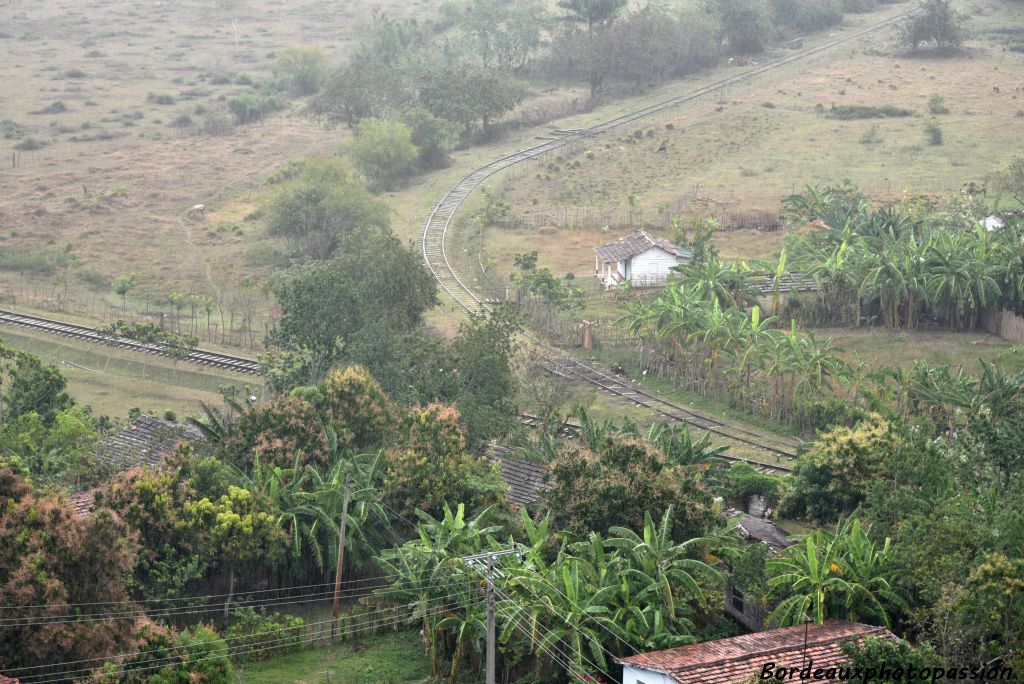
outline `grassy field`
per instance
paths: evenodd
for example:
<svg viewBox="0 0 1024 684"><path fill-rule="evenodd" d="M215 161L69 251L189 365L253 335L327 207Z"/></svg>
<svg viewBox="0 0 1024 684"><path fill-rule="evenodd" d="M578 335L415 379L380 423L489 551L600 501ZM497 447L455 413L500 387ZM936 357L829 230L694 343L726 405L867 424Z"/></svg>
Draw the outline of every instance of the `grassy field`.
<svg viewBox="0 0 1024 684"><path fill-rule="evenodd" d="M593 247L615 238L646 222L661 223L670 215L717 215L728 225L731 215L764 211L777 213L780 198L809 184L850 180L883 199L918 193L945 194L1000 169L1021 152L1019 132L1024 123L1024 54L1008 51L1001 41L984 33L984 28L1024 25L1024 10L1004 0L990 0L972 5L978 34L959 55L946 59L907 56L893 45L893 34L884 31L842 56L781 75L775 80L638 125L572 154L565 153L506 186L505 193L513 217L530 222L530 228L487 230L483 253L500 270L508 270L512 254L539 247L542 263L557 273L593 273ZM774 257L781 246L781 233L719 233L722 255L749 259ZM903 107L910 115L901 117L840 120L829 116L832 106ZM924 127L933 120L943 132L942 145L928 144ZM943 98L948 114L933 114L928 102L935 94Z"/></svg>
<svg viewBox="0 0 1024 684"><path fill-rule="evenodd" d="M830 337L843 351L842 356L851 362L862 361L872 366L911 367L916 359L924 360L931 365L949 364L952 368L961 367L975 375L979 370L979 359L998 365L1009 373L1024 370L1024 345L1009 343L996 336L977 332L901 331L872 328L859 330L845 329L824 329L814 331L819 338Z"/></svg>
<svg viewBox="0 0 1024 684"><path fill-rule="evenodd" d="M365 684L371 682L382 684L410 684L426 682L429 676L429 663L424 655L417 635L413 633L397 633L360 640L358 647L345 643L333 647L309 649L300 653L261 663L245 664L237 668L239 682L258 684Z"/></svg>
<svg viewBox="0 0 1024 684"><path fill-rule="evenodd" d="M261 382L259 378L180 363L175 366L170 360L132 352L107 349L99 345L75 341L5 327L0 330L0 341L13 347L30 351L49 363L56 365L68 380L69 393L80 403L91 405L95 414L122 418L135 406L148 414L159 416L167 409L175 411L180 421L190 415L201 415L199 401L220 404L219 385L254 386L258 395Z"/></svg>

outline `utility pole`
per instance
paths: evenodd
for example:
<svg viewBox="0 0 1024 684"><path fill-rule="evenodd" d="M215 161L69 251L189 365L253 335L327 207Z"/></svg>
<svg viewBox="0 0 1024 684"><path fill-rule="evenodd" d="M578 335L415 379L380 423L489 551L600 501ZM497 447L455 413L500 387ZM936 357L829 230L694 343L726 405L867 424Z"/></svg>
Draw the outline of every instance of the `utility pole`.
<svg viewBox="0 0 1024 684"><path fill-rule="evenodd" d="M496 633L495 590L494 579L501 576L500 571L496 571L496 559L513 554L518 557L522 554L517 546L506 549L486 552L462 557L465 563L485 575L486 589L486 645L485 684L496 684Z"/></svg>
<svg viewBox="0 0 1024 684"><path fill-rule="evenodd" d="M343 505L339 533L339 549L336 570L332 612L332 628L331 633L332 641L336 638L340 606L340 598L345 546L351 478L350 472L346 477L343 495Z"/></svg>
<svg viewBox="0 0 1024 684"><path fill-rule="evenodd" d="M494 562L494 555L487 557L486 604L486 667L485 684L496 684L495 671L496 649L495 601L493 580Z"/></svg>

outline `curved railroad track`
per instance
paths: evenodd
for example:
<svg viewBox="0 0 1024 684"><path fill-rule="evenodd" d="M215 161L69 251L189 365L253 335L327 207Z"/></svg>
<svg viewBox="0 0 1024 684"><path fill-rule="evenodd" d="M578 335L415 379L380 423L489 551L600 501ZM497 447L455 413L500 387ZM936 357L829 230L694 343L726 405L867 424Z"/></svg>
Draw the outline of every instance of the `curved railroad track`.
<svg viewBox="0 0 1024 684"><path fill-rule="evenodd" d="M113 338L89 327L6 310L0 310L0 323L40 332L78 339L154 355L170 357L170 353L158 346L121 338ZM234 371L245 374L257 374L261 371L259 362L253 359L200 349L194 349L185 360L190 363Z"/></svg>
<svg viewBox="0 0 1024 684"><path fill-rule="evenodd" d="M449 257L448 244L454 217L471 193L490 177L523 162L587 139L594 138L628 124L722 91L733 86L864 37L895 24L907 15L901 14L839 39L766 62L744 72L702 87L687 94L660 102L586 129L567 131L560 137L501 157L469 173L447 191L425 220L421 240L422 257L443 290L464 309L473 315L490 311L490 302L480 298L464 281L462 276ZM635 386L630 381L614 376L554 350L534 337L529 337L544 351L536 352L543 366L552 373L584 382L620 399L644 407L667 420L684 423L731 442L769 454L776 462L771 464L752 459L728 457L737 460L746 460L765 470L790 473L797 446L794 442L728 425L712 416L675 404Z"/></svg>

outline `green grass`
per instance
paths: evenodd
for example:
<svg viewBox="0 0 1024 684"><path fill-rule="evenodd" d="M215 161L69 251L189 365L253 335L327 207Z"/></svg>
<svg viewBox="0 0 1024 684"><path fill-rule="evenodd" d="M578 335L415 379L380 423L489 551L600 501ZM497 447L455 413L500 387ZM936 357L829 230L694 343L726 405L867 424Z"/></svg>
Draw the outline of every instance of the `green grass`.
<svg viewBox="0 0 1024 684"><path fill-rule="evenodd" d="M429 675L429 665L418 636L412 631L396 634L389 634L360 640L358 647L346 643L330 647L309 649L300 653L260 663L243 664L237 668L240 682L258 684L407 684L425 682Z"/></svg>
<svg viewBox="0 0 1024 684"><path fill-rule="evenodd" d="M95 414L123 418L133 406L159 416L167 409L174 410L181 421L187 416L200 414L199 401L219 403L218 386L227 384L260 386L259 378L206 369L182 362L175 367L171 360L126 351L110 350L98 344L60 339L4 326L0 329L0 341L9 346L38 355L46 362L56 365L68 380L69 392L79 403L90 405Z"/></svg>
<svg viewBox="0 0 1024 684"><path fill-rule="evenodd" d="M873 366L909 367L918 359L925 360L931 365L947 364L953 367L961 366L969 373L976 376L979 372L978 358L993 363L1009 373L1024 370L1024 345L1007 342L996 336L981 332L909 331L879 328L841 329L816 329L815 334L818 339L831 338L835 344L844 351L840 354L849 362L863 361Z"/></svg>

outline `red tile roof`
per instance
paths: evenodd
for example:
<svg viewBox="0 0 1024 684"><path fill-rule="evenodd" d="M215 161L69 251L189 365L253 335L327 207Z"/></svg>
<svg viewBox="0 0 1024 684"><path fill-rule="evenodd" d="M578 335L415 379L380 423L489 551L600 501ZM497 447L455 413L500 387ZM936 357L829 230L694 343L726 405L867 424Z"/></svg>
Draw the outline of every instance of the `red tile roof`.
<svg viewBox="0 0 1024 684"><path fill-rule="evenodd" d="M828 621L824 624L788 627L637 655L618 661L623 664L664 674L681 683L720 684L735 684L747 681L752 675L759 674L766 663L775 663L776 667L801 669L809 659L815 669L833 667L848 662L841 649L841 643L850 640L861 641L868 636L896 639L886 628L843 621Z"/></svg>

